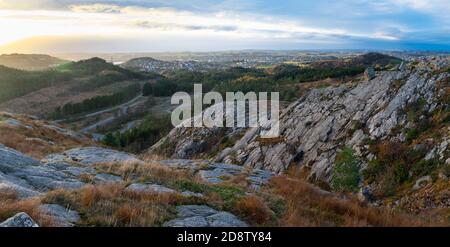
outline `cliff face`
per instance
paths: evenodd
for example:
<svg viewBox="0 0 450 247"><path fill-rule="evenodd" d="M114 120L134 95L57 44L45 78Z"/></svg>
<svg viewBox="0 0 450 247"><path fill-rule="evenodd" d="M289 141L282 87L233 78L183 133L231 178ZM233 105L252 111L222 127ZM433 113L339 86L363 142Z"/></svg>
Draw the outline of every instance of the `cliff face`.
<svg viewBox="0 0 450 247"><path fill-rule="evenodd" d="M434 59L417 62L397 71L380 71L373 80L345 84L335 87L314 89L282 111L280 118L280 128L281 138L266 140L259 138L259 129L236 129L176 128L165 138L151 148L150 153L165 149L167 155L178 158L190 158L206 155L212 155L219 161L274 171L278 173L284 172L291 166L307 167L309 178L329 182L335 159L336 153L344 147L351 147L362 160L362 169L373 156L370 152L368 142L388 140L402 142L406 142L406 131L415 125L407 110L409 106L420 102L421 112L419 118L427 118L437 111L448 112L449 73L444 68L448 68L448 58L438 62ZM434 139L433 143L438 146L448 138L450 132L446 129L443 136ZM234 145L224 148L224 135L227 141L235 139Z"/></svg>

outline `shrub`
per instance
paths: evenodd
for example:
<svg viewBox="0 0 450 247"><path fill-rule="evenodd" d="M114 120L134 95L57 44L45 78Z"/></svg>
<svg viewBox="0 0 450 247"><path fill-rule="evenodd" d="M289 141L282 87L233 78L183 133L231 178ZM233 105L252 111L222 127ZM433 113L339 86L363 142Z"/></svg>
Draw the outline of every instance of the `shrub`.
<svg viewBox="0 0 450 247"><path fill-rule="evenodd" d="M381 173L385 171L385 166L382 165L382 163L380 163L378 159L374 159L370 161L369 160L367 168L362 171L363 176L365 180L369 183L371 183L375 181Z"/></svg>
<svg viewBox="0 0 450 247"><path fill-rule="evenodd" d="M353 150L350 148L344 148L341 152L337 154L331 180L331 185L334 190L344 192L349 192L354 191L358 188L358 184L360 180L359 165L360 161L355 155Z"/></svg>
<svg viewBox="0 0 450 247"><path fill-rule="evenodd" d="M418 130L416 129L410 129L406 134L406 140L407 142L411 142L417 138L419 134Z"/></svg>
<svg viewBox="0 0 450 247"><path fill-rule="evenodd" d="M394 179L394 181L398 184L405 182L408 178L408 172L404 165L400 162L396 162L393 167L393 172L392 172Z"/></svg>
<svg viewBox="0 0 450 247"><path fill-rule="evenodd" d="M411 175L414 177L419 177L423 176L428 175L434 170L437 168L438 162L434 159L427 160L423 159L416 163L411 167Z"/></svg>
<svg viewBox="0 0 450 247"><path fill-rule="evenodd" d="M399 160L405 159L404 158L406 150L405 146L401 143L397 142L388 141L382 143L377 146L378 157L380 161L380 162L385 163L391 164Z"/></svg>

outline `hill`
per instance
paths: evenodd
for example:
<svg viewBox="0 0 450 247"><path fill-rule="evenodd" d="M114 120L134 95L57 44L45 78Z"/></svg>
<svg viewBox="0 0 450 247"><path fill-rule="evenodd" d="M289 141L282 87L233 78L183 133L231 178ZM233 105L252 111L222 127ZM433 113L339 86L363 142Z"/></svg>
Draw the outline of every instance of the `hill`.
<svg viewBox="0 0 450 247"><path fill-rule="evenodd" d="M64 73L53 70L37 71L27 71L9 68L4 66L0 66L0 88L2 89L0 92L0 102L4 102L11 99L22 96L28 93L66 81L74 76L68 73Z"/></svg>
<svg viewBox="0 0 450 247"><path fill-rule="evenodd" d="M150 155L164 155L174 158L190 158L194 159L212 157L215 161L268 170L278 173L288 173L293 169L295 174L330 191L360 192L363 199L375 204L394 207L417 213L430 213L436 209L441 209L445 217L449 204L449 189L450 163L449 142L450 138L449 109L450 75L446 72L450 64L449 58L428 57L411 63L400 70L389 70L379 71L373 80L353 80L336 86L316 88L306 93L283 110L280 115L280 138L261 139L258 129L228 128L176 128L148 151ZM387 58L371 55L357 60L358 64L384 63Z"/></svg>
<svg viewBox="0 0 450 247"><path fill-rule="evenodd" d="M353 57L345 60L341 59L322 61L312 63L312 67L325 68L353 67L364 67L362 68L371 67L379 67L377 68L392 67L401 63L402 59L381 53L371 52L365 54Z"/></svg>
<svg viewBox="0 0 450 247"><path fill-rule="evenodd" d="M4 54L0 56L0 65L12 68L24 70L43 70L63 64L68 62L68 61L47 55L37 54Z"/></svg>
<svg viewBox="0 0 450 247"><path fill-rule="evenodd" d="M128 86L135 80L142 80L148 78L146 75L128 70L111 64L100 58L93 58L76 62L71 62L49 69L41 71L31 71L19 70L6 67L0 66L0 95L0 108L7 111L40 115L51 113L54 108L65 105L70 102L77 103L93 97L112 94Z"/></svg>

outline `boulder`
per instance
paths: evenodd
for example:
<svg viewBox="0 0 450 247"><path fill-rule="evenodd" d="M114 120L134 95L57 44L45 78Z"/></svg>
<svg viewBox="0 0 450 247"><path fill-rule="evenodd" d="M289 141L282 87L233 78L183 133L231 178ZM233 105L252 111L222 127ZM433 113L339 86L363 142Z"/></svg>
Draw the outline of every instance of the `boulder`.
<svg viewBox="0 0 450 247"><path fill-rule="evenodd" d="M248 224L240 220L234 215L230 213L222 211L218 211L205 205L186 205L182 206L177 206L178 218L172 220L165 223L164 222L164 226L169 227L247 227Z"/></svg>
<svg viewBox="0 0 450 247"><path fill-rule="evenodd" d="M1 223L0 222L0 227L38 227L40 226L36 223L34 221L29 215L23 212L21 213L19 213L12 217Z"/></svg>
<svg viewBox="0 0 450 247"><path fill-rule="evenodd" d="M373 67L370 67L366 69L364 73L364 76L366 80L371 80L376 77L375 71Z"/></svg>
<svg viewBox="0 0 450 247"><path fill-rule="evenodd" d="M80 219L78 212L66 208L59 205L53 204L44 204L39 207L39 208L42 214L46 215L51 217L55 224L59 227L71 227L75 225Z"/></svg>

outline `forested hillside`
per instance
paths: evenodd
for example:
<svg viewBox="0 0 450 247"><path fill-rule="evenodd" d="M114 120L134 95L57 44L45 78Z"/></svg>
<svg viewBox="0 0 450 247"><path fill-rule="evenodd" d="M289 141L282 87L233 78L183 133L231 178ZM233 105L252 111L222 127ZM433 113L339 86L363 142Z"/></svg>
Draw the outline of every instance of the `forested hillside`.
<svg viewBox="0 0 450 247"><path fill-rule="evenodd" d="M70 62L65 60L47 55L35 54L4 54L0 56L0 64L7 67L25 70L43 70L63 64Z"/></svg>
<svg viewBox="0 0 450 247"><path fill-rule="evenodd" d="M56 108L55 112L52 116L53 118L58 119L64 118L69 116L93 111L112 106L118 105L127 101L135 97L140 94L141 88L139 84L135 83L111 95L98 96L93 98L87 99L79 103L68 103L61 107Z"/></svg>
<svg viewBox="0 0 450 247"><path fill-rule="evenodd" d="M144 79L146 75L130 71L106 62L105 60L97 58L91 59L68 63L54 68L42 71L24 71L0 66L0 86L2 89L0 93L0 103L29 93L40 89L69 82L73 80L77 80L81 82L72 89L78 91L87 91L116 82L120 81L136 79Z"/></svg>

